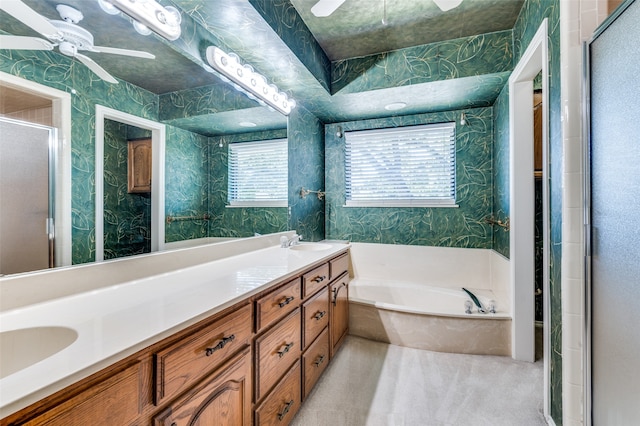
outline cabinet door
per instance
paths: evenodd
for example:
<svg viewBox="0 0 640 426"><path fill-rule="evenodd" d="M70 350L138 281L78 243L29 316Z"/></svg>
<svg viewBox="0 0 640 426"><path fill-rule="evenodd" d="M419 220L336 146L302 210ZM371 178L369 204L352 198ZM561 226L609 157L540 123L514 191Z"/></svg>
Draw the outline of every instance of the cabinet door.
<svg viewBox="0 0 640 426"><path fill-rule="evenodd" d="M197 386L154 418L154 426L208 426L212 425L221 426L243 426L251 424L251 361L248 348L234 358L205 380L202 385Z"/></svg>
<svg viewBox="0 0 640 426"><path fill-rule="evenodd" d="M331 356L333 356L339 347L347 333L348 329L349 316L348 293L348 288L349 278L347 274L344 274L330 285L330 295L331 299L330 308L330 322Z"/></svg>
<svg viewBox="0 0 640 426"><path fill-rule="evenodd" d="M152 171L151 167L152 161L152 139L142 139L140 140L132 140L128 142L128 193L146 193L151 192L151 183Z"/></svg>
<svg viewBox="0 0 640 426"><path fill-rule="evenodd" d="M139 362L119 372L87 390L59 405L42 415L23 424L31 426L44 424L54 426L114 424L123 425L131 425L135 423L142 412L144 403L143 399L144 367L143 363Z"/></svg>

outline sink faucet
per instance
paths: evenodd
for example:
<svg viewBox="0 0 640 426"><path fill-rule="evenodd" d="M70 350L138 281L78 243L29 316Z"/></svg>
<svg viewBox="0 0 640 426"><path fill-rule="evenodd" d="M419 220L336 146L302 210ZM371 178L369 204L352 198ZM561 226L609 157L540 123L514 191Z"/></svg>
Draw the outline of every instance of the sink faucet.
<svg viewBox="0 0 640 426"><path fill-rule="evenodd" d="M295 245L299 244L300 240L302 240L302 236L297 234L294 234L290 239L285 236L280 237L280 240L281 248L287 248L293 245Z"/></svg>

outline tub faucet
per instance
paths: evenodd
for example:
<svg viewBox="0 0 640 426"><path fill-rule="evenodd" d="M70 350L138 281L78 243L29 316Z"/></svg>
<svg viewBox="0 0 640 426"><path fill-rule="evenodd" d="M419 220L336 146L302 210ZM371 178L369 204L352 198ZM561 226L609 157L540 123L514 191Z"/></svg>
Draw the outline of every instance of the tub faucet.
<svg viewBox="0 0 640 426"><path fill-rule="evenodd" d="M473 301L477 307L479 313L487 313L487 311L482 305L478 298L471 292L465 288L461 289L466 292Z"/></svg>

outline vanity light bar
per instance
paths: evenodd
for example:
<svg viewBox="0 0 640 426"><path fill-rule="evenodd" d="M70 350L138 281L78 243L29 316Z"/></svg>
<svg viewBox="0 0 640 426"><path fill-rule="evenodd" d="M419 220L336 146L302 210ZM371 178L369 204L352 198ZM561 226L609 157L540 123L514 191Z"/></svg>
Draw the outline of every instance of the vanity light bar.
<svg viewBox="0 0 640 426"><path fill-rule="evenodd" d="M164 7L154 0L101 0L111 4L121 11L148 28L171 41L178 39L181 33L181 16L179 10L172 6Z"/></svg>
<svg viewBox="0 0 640 426"><path fill-rule="evenodd" d="M280 92L278 88L273 84L268 84L267 79L262 75L253 70L251 66L247 64L242 65L237 55L231 53L227 54L216 46L209 46L206 51L206 57L209 64L216 70L233 82L268 105L285 115L289 115L296 104L295 100L289 98L284 92Z"/></svg>

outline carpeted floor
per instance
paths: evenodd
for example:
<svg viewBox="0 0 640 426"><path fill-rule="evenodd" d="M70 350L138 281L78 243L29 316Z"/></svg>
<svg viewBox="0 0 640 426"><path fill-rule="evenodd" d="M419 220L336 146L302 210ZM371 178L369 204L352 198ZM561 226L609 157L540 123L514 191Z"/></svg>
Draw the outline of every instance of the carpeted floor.
<svg viewBox="0 0 640 426"><path fill-rule="evenodd" d="M530 363L515 361L507 357L449 354L400 347L349 336L292 422L297 426L354 426L358 425L423 426L483 425L525 426L546 425L543 414L543 362Z"/></svg>

